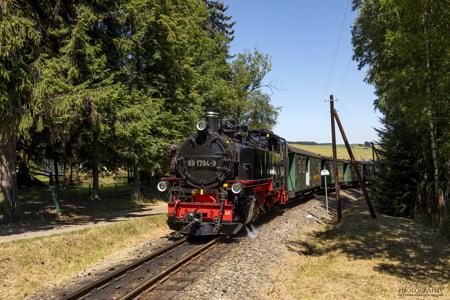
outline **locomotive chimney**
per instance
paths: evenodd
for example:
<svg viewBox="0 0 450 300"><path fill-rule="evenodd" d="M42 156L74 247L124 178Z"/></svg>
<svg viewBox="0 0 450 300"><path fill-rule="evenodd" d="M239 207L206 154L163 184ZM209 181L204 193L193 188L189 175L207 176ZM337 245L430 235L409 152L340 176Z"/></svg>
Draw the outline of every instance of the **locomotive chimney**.
<svg viewBox="0 0 450 300"><path fill-rule="evenodd" d="M218 110L211 106L207 106L205 109L205 120L207 121L208 127L211 132L219 132L220 120L220 114Z"/></svg>

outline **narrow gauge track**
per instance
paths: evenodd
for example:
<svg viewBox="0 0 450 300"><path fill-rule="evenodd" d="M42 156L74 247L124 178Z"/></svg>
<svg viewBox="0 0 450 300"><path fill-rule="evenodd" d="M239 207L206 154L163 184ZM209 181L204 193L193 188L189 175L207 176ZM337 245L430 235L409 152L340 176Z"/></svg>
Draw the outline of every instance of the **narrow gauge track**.
<svg viewBox="0 0 450 300"><path fill-rule="evenodd" d="M213 239L206 243L201 243L189 242L187 237L181 239L146 256L129 264L90 283L68 294L63 295L62 299L66 300L83 299L134 299L144 292L149 291L157 284L164 281L179 270L183 266L195 259L212 247L224 237L220 236Z"/></svg>

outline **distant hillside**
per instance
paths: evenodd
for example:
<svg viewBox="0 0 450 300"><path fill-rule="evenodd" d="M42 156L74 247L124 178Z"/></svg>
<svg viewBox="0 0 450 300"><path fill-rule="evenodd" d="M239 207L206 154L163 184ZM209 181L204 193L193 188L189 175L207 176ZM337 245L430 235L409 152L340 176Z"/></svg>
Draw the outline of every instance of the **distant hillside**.
<svg viewBox="0 0 450 300"><path fill-rule="evenodd" d="M292 146L304 150L312 152L325 156L332 157L332 144L301 144L290 142L288 143ZM360 144L352 144L351 147L356 160L372 160L372 151L371 147L366 147ZM337 144L337 157L341 159L350 159L347 151L345 145L341 144Z"/></svg>

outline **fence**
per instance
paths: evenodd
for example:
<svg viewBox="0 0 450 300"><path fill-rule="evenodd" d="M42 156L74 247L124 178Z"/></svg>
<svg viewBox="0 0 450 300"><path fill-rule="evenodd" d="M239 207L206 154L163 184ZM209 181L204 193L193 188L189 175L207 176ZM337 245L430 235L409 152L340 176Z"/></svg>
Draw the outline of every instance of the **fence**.
<svg viewBox="0 0 450 300"><path fill-rule="evenodd" d="M146 198L158 198L159 194L156 187L158 181L146 181L142 182L138 185L133 183L122 182L110 183L102 183L100 180L99 191L99 196L103 199L118 199L130 197L134 196L139 190L139 194ZM90 197L93 188L91 183L85 183L80 187L66 187L62 189L59 189L59 195L68 198L73 197L74 194L79 197L85 198Z"/></svg>
<svg viewBox="0 0 450 300"><path fill-rule="evenodd" d="M92 184L86 183L80 186L60 186L57 188L54 186L46 186L18 189L18 195L20 210L24 212L36 212L44 210L50 207L54 207L59 214L61 206L65 211L71 210L84 209L106 206L111 209L129 206L134 199L135 201L137 194L140 201L145 201L157 199L162 197L156 189L157 180L146 181L141 182L139 188L139 193L137 193L138 189L135 184L123 183L100 183L99 191L100 201L93 201L91 198L92 188Z"/></svg>

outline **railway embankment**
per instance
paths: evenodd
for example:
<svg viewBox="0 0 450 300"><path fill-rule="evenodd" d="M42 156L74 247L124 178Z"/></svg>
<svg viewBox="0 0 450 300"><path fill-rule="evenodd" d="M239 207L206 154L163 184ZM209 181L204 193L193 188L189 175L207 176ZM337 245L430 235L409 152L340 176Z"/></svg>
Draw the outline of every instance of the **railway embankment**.
<svg viewBox="0 0 450 300"><path fill-rule="evenodd" d="M57 234L49 236L41 236L28 239L20 239L0 244L0 299L22 299L30 296L39 291L38 295L31 297L37 299L50 299L61 288L65 289L67 281L77 281L94 276L95 274L107 272L130 259L135 259L167 240L161 238L169 233L165 214L141 216L135 218L111 220L107 223L96 226L83 225L79 227L71 228L71 231L56 230Z"/></svg>
<svg viewBox="0 0 450 300"><path fill-rule="evenodd" d="M172 290L165 291L172 296L182 293L185 299L211 298L218 299L394 299L437 298L448 299L450 292L450 244L432 230L408 219L379 216L377 220L372 220L368 214L365 202L359 190L347 190L342 192L344 207L343 222L337 227L333 225L334 212L327 216L324 206L324 197L320 196L308 201L297 203L289 209L282 211L269 222L264 222L257 228L258 232L250 237L237 240L234 245L218 255L217 259L206 268L201 268L198 272L191 270L192 283L184 287L174 284ZM335 206L331 197L331 207Z"/></svg>
<svg viewBox="0 0 450 300"><path fill-rule="evenodd" d="M272 269L271 277L275 281L261 290L269 298L292 299L450 299L450 243L442 238L436 231L408 219L379 215L377 220L371 219L363 201L357 201L351 209L344 214L344 221L337 227L325 225L310 233L293 235L285 245L285 251L282 259L284 263Z"/></svg>

